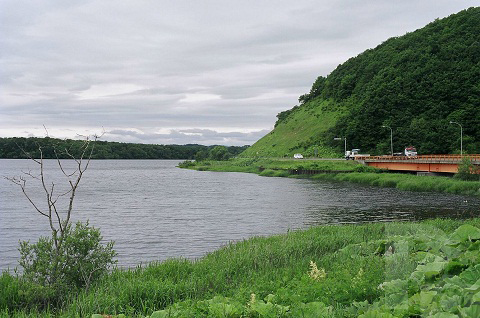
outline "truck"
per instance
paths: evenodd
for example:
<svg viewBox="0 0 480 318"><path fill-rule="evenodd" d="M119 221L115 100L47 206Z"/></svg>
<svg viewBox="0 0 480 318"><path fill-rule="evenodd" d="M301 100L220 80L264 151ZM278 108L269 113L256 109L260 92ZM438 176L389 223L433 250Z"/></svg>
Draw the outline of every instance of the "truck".
<svg viewBox="0 0 480 318"><path fill-rule="evenodd" d="M357 157L366 157L371 155L369 154L360 154L360 149L352 149L350 152L350 150L345 152L345 159L348 160L353 160Z"/></svg>
<svg viewBox="0 0 480 318"><path fill-rule="evenodd" d="M405 156L410 157L415 157L417 156L417 152L416 148L412 146L407 146L409 147L405 147L404 154Z"/></svg>

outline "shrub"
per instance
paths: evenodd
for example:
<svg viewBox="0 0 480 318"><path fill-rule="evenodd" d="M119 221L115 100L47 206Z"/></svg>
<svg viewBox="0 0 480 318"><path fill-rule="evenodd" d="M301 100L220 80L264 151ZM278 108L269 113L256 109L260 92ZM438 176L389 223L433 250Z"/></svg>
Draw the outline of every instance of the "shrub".
<svg viewBox="0 0 480 318"><path fill-rule="evenodd" d="M183 168L187 168L196 166L196 162L190 160L186 160L184 161L179 163L178 166L178 167Z"/></svg>
<svg viewBox="0 0 480 318"><path fill-rule="evenodd" d="M379 169L378 169L374 167L363 165L359 165L355 167L354 166L353 171L358 172L371 172L376 173L374 172L379 172Z"/></svg>
<svg viewBox="0 0 480 318"><path fill-rule="evenodd" d="M480 170L479 168L474 166L469 158L463 158L461 163L458 168L458 172L455 176L455 178L466 181L479 181L480 179Z"/></svg>
<svg viewBox="0 0 480 318"><path fill-rule="evenodd" d="M290 173L286 170L278 170L277 172L276 170L274 176L277 177L286 177L290 176Z"/></svg>
<svg viewBox="0 0 480 318"><path fill-rule="evenodd" d="M213 160L220 161L227 160L231 158L232 156L232 154L228 152L228 148L225 146L215 146L214 148L210 150L209 154L209 158Z"/></svg>
<svg viewBox="0 0 480 318"><path fill-rule="evenodd" d="M266 169L259 173L260 176L273 177L275 175L275 171L270 169Z"/></svg>
<svg viewBox="0 0 480 318"><path fill-rule="evenodd" d="M60 246L56 248L52 237L41 237L37 243L31 244L27 241L21 242L19 250L21 255L19 263L23 269L23 280L28 283L52 289L59 295L64 291L72 289L84 288L88 289L91 284L107 273L111 266L117 263L114 259L116 253L113 248L114 243L110 242L105 246L101 244L102 237L99 229L89 226L88 222L85 223L77 222L74 229L69 225L66 230L64 240L59 242Z"/></svg>

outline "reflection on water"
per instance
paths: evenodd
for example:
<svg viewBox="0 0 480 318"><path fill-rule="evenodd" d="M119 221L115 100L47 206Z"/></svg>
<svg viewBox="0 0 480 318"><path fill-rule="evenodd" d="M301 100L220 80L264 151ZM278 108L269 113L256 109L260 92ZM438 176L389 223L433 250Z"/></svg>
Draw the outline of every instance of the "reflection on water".
<svg viewBox="0 0 480 318"><path fill-rule="evenodd" d="M90 224L100 227L105 240L114 240L120 266L132 266L155 260L162 260L173 257L197 258L227 243L257 235L269 235L320 224L356 223L398 220L417 220L436 217L451 217L462 218L480 215L480 200L476 198L442 194L405 192L394 189L369 187L346 183L333 183L310 180L260 177L254 174L201 172L174 168L178 161L104 160L93 162L81 183L76 197L74 216L76 220L90 220ZM48 225L45 218L35 213L18 188L2 179L0 183L0 269L13 268L19 256L17 249L19 240L35 240L42 235L49 235ZM29 160L0 160L0 176L12 176L35 166ZM47 173L58 173L53 161L48 161ZM59 184L65 180L57 179Z"/></svg>
<svg viewBox="0 0 480 318"><path fill-rule="evenodd" d="M431 218L468 218L480 215L480 198L432 193L407 192L389 188L379 188L347 183L330 183L318 182L316 185L313 180L312 189L307 190L311 193L309 199L311 203L305 208L308 216L308 225L342 223L359 223L385 221L396 221L419 220ZM322 199L317 201L314 197L321 194Z"/></svg>

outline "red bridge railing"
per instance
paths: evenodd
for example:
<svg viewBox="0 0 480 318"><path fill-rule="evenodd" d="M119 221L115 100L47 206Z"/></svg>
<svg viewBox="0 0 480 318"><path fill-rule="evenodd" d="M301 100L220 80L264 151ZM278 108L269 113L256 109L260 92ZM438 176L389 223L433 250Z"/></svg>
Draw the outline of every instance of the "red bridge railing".
<svg viewBox="0 0 480 318"><path fill-rule="evenodd" d="M414 161L433 162L453 162L457 163L461 161L465 158L469 159L472 163L476 164L480 164L480 154L462 155L450 155L419 155L414 157L404 156L365 156L355 157L355 160L374 161L409 161L416 160Z"/></svg>

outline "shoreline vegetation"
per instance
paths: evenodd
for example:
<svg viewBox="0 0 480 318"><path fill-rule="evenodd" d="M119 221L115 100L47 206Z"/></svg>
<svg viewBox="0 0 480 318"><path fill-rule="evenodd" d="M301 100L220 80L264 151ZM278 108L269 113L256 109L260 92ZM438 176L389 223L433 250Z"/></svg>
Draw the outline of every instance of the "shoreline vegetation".
<svg viewBox="0 0 480 318"><path fill-rule="evenodd" d="M436 219L417 222L376 223L355 225L324 225L267 237L256 237L227 245L197 260L175 259L124 270L116 269L87 290L73 288L56 300L47 290L23 283L21 277L4 272L0 278L0 317L194 317L407 317L417 316L448 317L477 317L480 312L480 218L461 220Z"/></svg>
<svg viewBox="0 0 480 318"><path fill-rule="evenodd" d="M395 188L402 190L421 192L436 192L475 196L480 196L480 181L466 181L451 177L433 176L422 176L400 173L393 173L360 164L354 161L338 160L299 160L256 158L237 158L224 161L185 161L180 163L178 167L202 171L233 172L255 173L261 176L274 177L308 178L322 180L345 182L350 182L375 186Z"/></svg>

